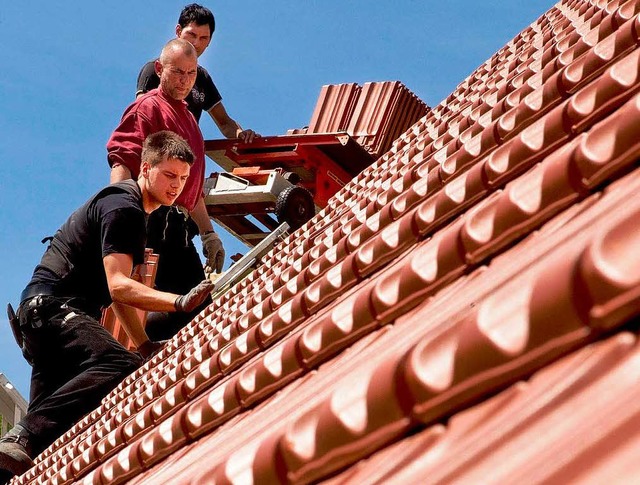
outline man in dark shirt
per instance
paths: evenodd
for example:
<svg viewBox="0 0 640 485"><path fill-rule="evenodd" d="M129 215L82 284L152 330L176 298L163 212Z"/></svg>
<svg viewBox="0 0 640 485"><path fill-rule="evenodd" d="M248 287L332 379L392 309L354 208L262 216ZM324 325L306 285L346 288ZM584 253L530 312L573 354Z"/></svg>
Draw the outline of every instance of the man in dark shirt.
<svg viewBox="0 0 640 485"><path fill-rule="evenodd" d="M258 135L252 130L243 128L233 119L228 114L222 102L222 98L206 69L198 64L196 81L191 91L185 100L188 104L188 108L199 122L202 111L206 111L211 117L226 138L238 138L246 142L250 142ZM177 37L188 40L195 48L199 58L209 45L215 29L215 18L210 10L197 4L190 4L185 7L180 14L176 30ZM138 75L136 97L158 87L160 82L155 61L150 61L144 65Z"/></svg>
<svg viewBox="0 0 640 485"><path fill-rule="evenodd" d="M184 295L157 291L131 278L134 265L143 262L146 232L145 223L147 215L162 205L171 205L181 192L189 174L194 155L186 141L173 132L161 131L147 137L143 148L140 175L137 180L127 180L102 189L71 215L56 233L22 294L18 312L19 326L18 338L23 354L32 367L29 407L26 416L0 442L0 484L14 475L23 473L34 464L32 459L85 414L96 407L104 396L163 345L149 341L135 309L174 312L190 312L209 295L212 288L211 281L204 281ZM101 309L113 302L114 311L139 353L129 352L99 324Z"/></svg>

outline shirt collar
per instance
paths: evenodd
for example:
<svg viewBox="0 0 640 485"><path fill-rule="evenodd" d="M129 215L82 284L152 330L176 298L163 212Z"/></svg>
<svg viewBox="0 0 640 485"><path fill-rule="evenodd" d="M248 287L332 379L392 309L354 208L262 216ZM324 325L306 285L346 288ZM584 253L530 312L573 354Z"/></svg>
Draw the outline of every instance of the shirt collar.
<svg viewBox="0 0 640 485"><path fill-rule="evenodd" d="M170 104L176 107L181 106L185 108L188 106L185 100L177 100L171 97L163 91L161 86L160 86L156 89L158 89L158 93L161 98L166 101Z"/></svg>

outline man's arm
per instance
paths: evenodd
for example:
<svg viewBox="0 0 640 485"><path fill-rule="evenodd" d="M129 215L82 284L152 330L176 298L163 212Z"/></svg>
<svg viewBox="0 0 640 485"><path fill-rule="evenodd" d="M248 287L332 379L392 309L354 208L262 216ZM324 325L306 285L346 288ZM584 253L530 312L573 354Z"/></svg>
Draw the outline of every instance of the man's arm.
<svg viewBox="0 0 640 485"><path fill-rule="evenodd" d="M213 231L213 226L210 218L208 214L204 200L204 197L199 197L195 207L190 214L193 219L196 223L199 229L199 233L202 234Z"/></svg>
<svg viewBox="0 0 640 485"><path fill-rule="evenodd" d="M113 303L114 311L134 344L139 347L149 340L137 314L135 308L147 311L189 312L198 307L210 293L213 288L212 281L204 280L185 295L180 295L156 290L136 281L130 277L133 269L133 259L131 255L120 253L111 253L104 257L103 261L109 290Z"/></svg>
<svg viewBox="0 0 640 485"><path fill-rule="evenodd" d="M125 166L119 163L114 163L111 168L110 175L110 184L112 184L125 180L131 179L132 177L131 171Z"/></svg>
<svg viewBox="0 0 640 485"><path fill-rule="evenodd" d="M204 197L200 197L196 205L190 214L198 226L203 248L203 253L207 260L205 272L211 272L215 271L219 273L223 270L225 251L220 237L214 232L213 227L204 202Z"/></svg>
<svg viewBox="0 0 640 485"><path fill-rule="evenodd" d="M137 348L149 341L146 333L134 306L143 310L168 311L175 311L175 302L178 295L158 291L134 280L130 277L133 267L133 260L132 255L113 253L103 257L103 263L105 270L110 294L113 301L113 311L123 326L128 336Z"/></svg>
<svg viewBox="0 0 640 485"><path fill-rule="evenodd" d="M103 260L109 291L113 302L131 306L142 310L151 311L176 311L175 302L179 295L166 292L162 292L149 287L131 278L133 267L133 258L130 254L112 253L105 256Z"/></svg>
<svg viewBox="0 0 640 485"><path fill-rule="evenodd" d="M227 113L222 102L220 101L207 111L220 130L223 135L227 138L238 138L245 142L249 143L252 142L255 137L259 137L260 135L249 129L245 130L233 119Z"/></svg>
<svg viewBox="0 0 640 485"><path fill-rule="evenodd" d="M137 177L140 169L142 146L146 136L160 130L152 120L152 107L141 104L132 104L125 112L120 122L113 132L107 144L107 158L112 171L110 178L111 183Z"/></svg>

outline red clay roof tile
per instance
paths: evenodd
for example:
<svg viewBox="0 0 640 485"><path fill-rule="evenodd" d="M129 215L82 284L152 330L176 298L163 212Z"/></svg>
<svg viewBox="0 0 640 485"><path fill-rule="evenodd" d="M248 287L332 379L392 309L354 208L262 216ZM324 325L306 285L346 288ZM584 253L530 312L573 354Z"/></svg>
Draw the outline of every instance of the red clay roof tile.
<svg viewBox="0 0 640 485"><path fill-rule="evenodd" d="M57 440L16 484L49 480L53 483L271 483L329 481L414 483L423 481L468 483L517 481L626 481L637 475L637 342L637 335L622 331L640 312L638 247L640 232L638 112L640 108L637 43L640 2L561 1L485 62L436 107L426 112L401 83L324 86L310 128L338 129L348 121L353 134L381 157L339 191L311 221L269 251L258 269L215 301L157 355L104 398L101 405ZM416 122L410 129L398 128L411 119Z"/></svg>

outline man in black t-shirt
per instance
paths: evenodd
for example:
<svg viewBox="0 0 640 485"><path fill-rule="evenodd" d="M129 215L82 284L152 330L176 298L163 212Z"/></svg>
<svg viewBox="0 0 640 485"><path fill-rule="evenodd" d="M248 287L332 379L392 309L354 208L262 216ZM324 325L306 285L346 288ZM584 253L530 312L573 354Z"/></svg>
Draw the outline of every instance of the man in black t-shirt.
<svg viewBox="0 0 640 485"><path fill-rule="evenodd" d="M0 484L15 474L22 474L33 465L32 459L85 414L98 405L104 396L163 345L149 340L135 309L169 312L190 312L202 303L211 292L212 284L207 279L184 295L158 291L130 278L135 265L143 262L147 215L162 205L171 205L181 192L188 177L194 157L187 141L171 131L159 131L147 137L143 146L140 176L137 181L129 180L113 184L101 190L74 212L55 234L22 295L18 312L19 328L17 335L23 354L32 367L29 407L26 416L0 442ZM129 352L99 324L101 309L112 303L114 311L139 353Z"/></svg>
<svg viewBox="0 0 640 485"><path fill-rule="evenodd" d="M211 117L226 138L238 138L246 142L251 142L257 136L261 136L249 129L244 129L233 119L228 114L222 102L222 98L209 73L202 66L198 66L196 82L191 92L185 100L197 121L199 121L202 111L206 111ZM175 29L177 37L188 40L195 48L199 58L209 45L215 29L215 18L210 10L197 4L189 4L182 11ZM145 64L138 75L136 96L143 94L159 86L159 77L154 60Z"/></svg>

